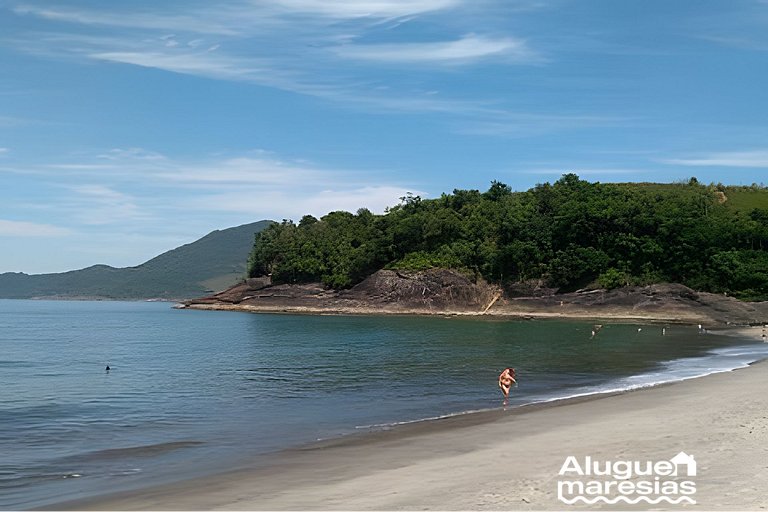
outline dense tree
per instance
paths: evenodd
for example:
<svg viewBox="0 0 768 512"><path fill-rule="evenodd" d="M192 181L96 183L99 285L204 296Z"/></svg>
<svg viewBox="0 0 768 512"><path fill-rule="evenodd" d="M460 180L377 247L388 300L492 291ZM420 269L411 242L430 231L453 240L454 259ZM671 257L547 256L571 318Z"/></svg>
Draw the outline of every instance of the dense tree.
<svg viewBox="0 0 768 512"><path fill-rule="evenodd" d="M699 289L727 293L747 298L768 298L768 191L761 187L732 187L702 184L694 178L677 184L612 184L590 183L568 173L553 184L541 184L526 192L514 192L504 183L493 181L488 191L456 190L431 201L409 194L383 215L375 215L363 208L355 213L333 212L320 219L305 215L297 225L288 220L274 224L257 235L249 263L249 276L271 274L274 282L291 283L319 281L332 288L350 287L380 268L416 270L437 267L458 269L499 283L541 278L564 291L593 284L607 288L663 281L680 282Z"/></svg>

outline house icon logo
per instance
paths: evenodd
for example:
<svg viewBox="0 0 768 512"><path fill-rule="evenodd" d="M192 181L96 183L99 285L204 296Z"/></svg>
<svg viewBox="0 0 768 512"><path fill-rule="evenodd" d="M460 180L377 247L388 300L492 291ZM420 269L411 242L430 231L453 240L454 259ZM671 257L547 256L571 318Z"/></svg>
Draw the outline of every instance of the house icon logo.
<svg viewBox="0 0 768 512"><path fill-rule="evenodd" d="M669 460L675 465L674 477L680 473L680 467L683 466L686 471L686 475L689 477L697 475L697 463L692 455L687 454L682 451Z"/></svg>

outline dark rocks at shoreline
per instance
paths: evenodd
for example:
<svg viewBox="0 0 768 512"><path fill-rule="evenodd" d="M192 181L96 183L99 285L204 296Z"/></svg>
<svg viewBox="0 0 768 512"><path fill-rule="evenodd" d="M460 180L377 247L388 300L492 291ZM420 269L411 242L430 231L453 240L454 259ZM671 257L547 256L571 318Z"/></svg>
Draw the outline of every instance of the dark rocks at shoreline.
<svg viewBox="0 0 768 512"><path fill-rule="evenodd" d="M754 325L768 322L768 302L745 302L723 295L696 291L680 284L664 283L638 287L628 287L611 290L583 290L560 294L537 283L526 283L515 288L508 286L504 289L455 271L442 269L433 269L419 272L380 270L349 290L330 290L318 283L291 285L271 285L268 277L250 279L217 294L184 302L185 306L268 311L335 313L481 314L489 307L488 313L494 315L545 317L643 318L691 323L703 322L718 325ZM523 290L530 290L530 295L518 296Z"/></svg>

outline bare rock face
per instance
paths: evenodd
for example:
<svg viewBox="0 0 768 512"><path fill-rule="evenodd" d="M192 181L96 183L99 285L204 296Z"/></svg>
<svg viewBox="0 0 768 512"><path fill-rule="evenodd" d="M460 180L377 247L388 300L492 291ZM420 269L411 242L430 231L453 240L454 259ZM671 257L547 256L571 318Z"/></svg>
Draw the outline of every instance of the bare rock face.
<svg viewBox="0 0 768 512"><path fill-rule="evenodd" d="M367 310L372 313L382 309L390 312L433 313L443 311L480 311L501 294L499 289L481 280L476 282L471 278L456 271L441 269L434 269L420 272L404 272L388 270L380 270L349 290L338 291L327 289L317 283L290 285L270 285L268 278L249 279L223 292L186 302L186 305L240 305L279 310L300 309L323 311L346 311Z"/></svg>
<svg viewBox="0 0 768 512"><path fill-rule="evenodd" d="M492 300L498 289L481 280L476 282L469 277L456 271L441 269L431 269L426 271L412 272L380 270L348 291L342 293L339 297L367 302L373 305L386 305L411 309L417 308L456 310L476 310L483 308Z"/></svg>
<svg viewBox="0 0 768 512"><path fill-rule="evenodd" d="M247 297L252 295L260 290L271 286L271 280L269 277L248 278L241 282L223 291L214 294L210 296L188 301L190 303L202 304L211 303L220 303L237 304L243 301Z"/></svg>

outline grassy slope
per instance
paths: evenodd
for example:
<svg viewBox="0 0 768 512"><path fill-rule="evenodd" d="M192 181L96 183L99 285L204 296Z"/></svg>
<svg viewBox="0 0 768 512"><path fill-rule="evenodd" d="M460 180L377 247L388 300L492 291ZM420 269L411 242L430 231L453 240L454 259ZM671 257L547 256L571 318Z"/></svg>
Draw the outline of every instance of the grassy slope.
<svg viewBox="0 0 768 512"><path fill-rule="evenodd" d="M747 213L755 209L763 209L768 208L768 190L764 189L754 189L746 187L728 187L725 192L728 199L725 203L736 209Z"/></svg>
<svg viewBox="0 0 768 512"><path fill-rule="evenodd" d="M100 297L122 299L166 298L170 299L191 298L213 290L225 288L244 276L247 258L252 247L254 234L268 225L270 221L262 221L223 230L217 230L196 241L164 253L136 267L120 268L98 265L79 270L55 274L30 275L13 273L0 274L0 298L64 297Z"/></svg>
<svg viewBox="0 0 768 512"><path fill-rule="evenodd" d="M724 190L727 199L725 205L741 212L748 213L755 209L764 209L768 208L768 189L764 188L756 188L745 186L727 186ZM677 189L682 192L687 191L687 184L681 183L666 184L654 183L621 183L622 186L630 188L638 188L650 192L668 193Z"/></svg>

